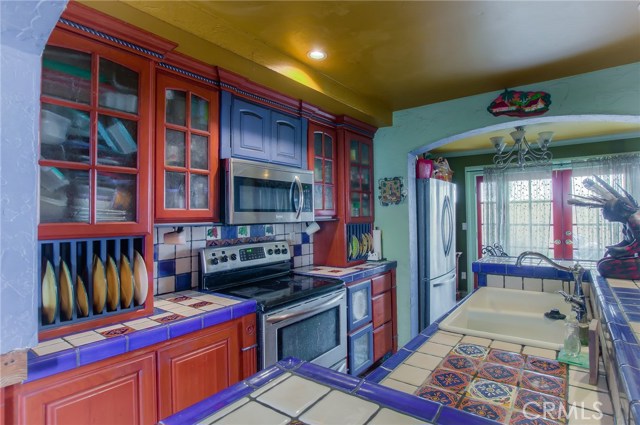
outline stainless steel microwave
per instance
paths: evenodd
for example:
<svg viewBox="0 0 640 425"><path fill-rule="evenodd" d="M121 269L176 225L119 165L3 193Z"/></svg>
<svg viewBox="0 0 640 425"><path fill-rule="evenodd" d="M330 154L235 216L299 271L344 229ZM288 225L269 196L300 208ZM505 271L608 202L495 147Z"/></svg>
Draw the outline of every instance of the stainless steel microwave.
<svg viewBox="0 0 640 425"><path fill-rule="evenodd" d="M225 161L226 211L226 223L233 224L280 223L314 221L313 200L313 171L260 162L232 158Z"/></svg>

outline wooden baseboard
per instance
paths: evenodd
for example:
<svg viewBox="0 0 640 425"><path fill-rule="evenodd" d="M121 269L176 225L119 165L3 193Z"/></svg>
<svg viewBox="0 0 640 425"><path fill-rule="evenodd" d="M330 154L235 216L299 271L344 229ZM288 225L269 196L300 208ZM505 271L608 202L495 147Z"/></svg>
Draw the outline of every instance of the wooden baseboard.
<svg viewBox="0 0 640 425"><path fill-rule="evenodd" d="M22 382L27 378L27 350L15 350L0 356L0 388Z"/></svg>

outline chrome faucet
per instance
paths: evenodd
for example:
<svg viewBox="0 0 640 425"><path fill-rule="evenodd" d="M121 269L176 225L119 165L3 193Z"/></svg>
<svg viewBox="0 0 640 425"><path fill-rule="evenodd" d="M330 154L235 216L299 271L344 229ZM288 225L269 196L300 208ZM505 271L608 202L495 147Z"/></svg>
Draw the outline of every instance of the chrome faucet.
<svg viewBox="0 0 640 425"><path fill-rule="evenodd" d="M555 268L559 270L570 272L572 273L574 282L574 288L573 295L567 293L563 291L558 291L559 294L563 296L566 302L571 304L572 310L576 312L578 321L581 322L586 321L586 302L584 294L582 290L582 280L585 270L579 263L575 263L572 267L563 266L555 262L541 253L530 251L525 251L518 256L516 262L516 266L521 266L522 262L525 257L533 257L541 259L545 261Z"/></svg>

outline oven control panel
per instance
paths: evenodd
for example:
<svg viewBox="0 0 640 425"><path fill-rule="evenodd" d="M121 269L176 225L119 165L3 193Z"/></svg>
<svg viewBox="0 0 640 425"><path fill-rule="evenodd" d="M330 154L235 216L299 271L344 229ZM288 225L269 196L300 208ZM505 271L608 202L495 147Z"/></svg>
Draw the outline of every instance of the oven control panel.
<svg viewBox="0 0 640 425"><path fill-rule="evenodd" d="M264 265L290 259L292 254L287 241L271 241L249 244L215 247L209 247L202 249L200 253L201 269L205 274L232 270L245 267Z"/></svg>

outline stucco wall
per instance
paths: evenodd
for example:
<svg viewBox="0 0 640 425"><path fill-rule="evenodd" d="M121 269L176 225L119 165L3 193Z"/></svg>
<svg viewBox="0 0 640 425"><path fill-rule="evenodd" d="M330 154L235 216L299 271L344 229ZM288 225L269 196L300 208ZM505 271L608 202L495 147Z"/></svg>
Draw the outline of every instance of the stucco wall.
<svg viewBox="0 0 640 425"><path fill-rule="evenodd" d="M429 145L433 148L446 143L446 139L467 132L503 123L515 122L520 119L507 117L493 117L485 108L500 93L498 91L395 112L393 126L379 129L375 136L374 147L375 179L398 176L408 177L407 159L409 153ZM640 62L604 70L510 89L523 90L542 90L551 93L552 104L549 112L542 118L601 114L606 115L629 115L640 116ZM383 230L383 251L385 256L398 261L397 279L398 295L399 343L404 344L409 340L411 332L410 311L410 285L409 202L400 205L376 208L376 225ZM458 252L467 247L457 247Z"/></svg>
<svg viewBox="0 0 640 425"><path fill-rule="evenodd" d="M66 0L45 2L29 1L0 1L1 30L0 41L0 211L0 354L37 345L37 292L39 288L37 272L37 252L38 176L37 171L40 81L41 66L40 57L50 33L66 4Z"/></svg>

